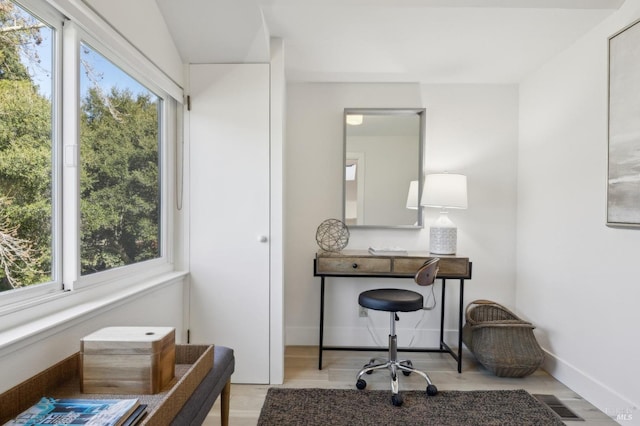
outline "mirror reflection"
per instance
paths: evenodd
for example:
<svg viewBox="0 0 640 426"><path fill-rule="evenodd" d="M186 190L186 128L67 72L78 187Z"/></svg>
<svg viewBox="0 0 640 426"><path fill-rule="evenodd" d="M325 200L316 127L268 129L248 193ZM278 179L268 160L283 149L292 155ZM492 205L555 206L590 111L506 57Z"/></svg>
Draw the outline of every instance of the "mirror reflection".
<svg viewBox="0 0 640 426"><path fill-rule="evenodd" d="M355 109L349 108L344 110L344 222L351 227L422 227L421 208L418 204L418 195L422 187L422 164L424 137L424 109Z"/></svg>

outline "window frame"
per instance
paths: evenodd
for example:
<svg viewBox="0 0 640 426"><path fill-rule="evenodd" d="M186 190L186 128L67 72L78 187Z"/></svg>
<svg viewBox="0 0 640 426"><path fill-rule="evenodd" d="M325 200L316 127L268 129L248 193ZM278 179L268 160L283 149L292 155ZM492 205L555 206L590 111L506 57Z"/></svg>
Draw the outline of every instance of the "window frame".
<svg viewBox="0 0 640 426"><path fill-rule="evenodd" d="M63 190L65 194L74 193L73 199L62 198L65 203L65 212L71 209L78 214L65 216L66 224L65 229L73 229L74 238L69 241L65 230L63 254L73 253L63 266L64 276L63 281L65 289L78 289L109 282L133 275L139 276L141 279L172 270L172 264L169 249L172 244L171 233L168 228L168 216L172 213L167 202L170 196L168 178L169 174L168 149L170 145L169 135L175 134L170 125L177 112L169 95L154 83L146 78L137 70L133 68L115 53L112 48L70 21L65 27L65 54L64 61L65 69L73 70L73 80L68 72L65 77L71 81L63 85L63 104L75 113L73 117L74 123L68 123L70 111L65 112L63 126L70 131L64 136L65 144L65 152L70 152L75 157L71 160L65 159L63 170ZM160 254L158 258L106 270L83 276L80 271L80 193L79 195L81 159L79 123L80 97L80 50L82 42L86 44L154 93L160 100L159 144L160 198Z"/></svg>
<svg viewBox="0 0 640 426"><path fill-rule="evenodd" d="M62 102L60 78L62 74L61 63L64 16L48 4L30 0L10 0L30 14L48 26L53 29L52 40L52 60L51 95L52 99L51 112L51 197L51 247L52 251L51 268L51 280L41 283L6 291L0 293L0 309L28 300L47 296L60 291L63 289L61 272L60 255L62 247L62 216L60 199L61 195L61 174L57 165L59 161L59 143L61 139L62 131L61 110Z"/></svg>
<svg viewBox="0 0 640 426"><path fill-rule="evenodd" d="M12 0L54 29L54 41L52 95L54 102L52 106L52 156L53 232L52 281L0 293L0 314L11 312L27 304L38 304L52 296L79 289L98 288L124 282L139 282L174 270L173 248L174 242L174 211L175 195L173 189L175 165L169 160L176 142L180 120L179 113L182 100L182 89L120 34L87 7L70 0L57 1L55 7L50 0ZM159 136L158 153L159 157L160 213L159 233L160 241L160 257L83 276L80 273L80 170L81 164L79 120L80 102L80 42L87 44L159 97ZM51 25L52 20L58 20L60 25Z"/></svg>

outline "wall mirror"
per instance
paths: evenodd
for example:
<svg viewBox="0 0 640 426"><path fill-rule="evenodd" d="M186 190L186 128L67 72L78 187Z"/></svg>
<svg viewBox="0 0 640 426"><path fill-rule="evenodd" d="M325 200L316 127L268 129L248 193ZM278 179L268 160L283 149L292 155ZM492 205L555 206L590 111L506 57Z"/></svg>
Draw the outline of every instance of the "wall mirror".
<svg viewBox="0 0 640 426"><path fill-rule="evenodd" d="M343 220L350 227L395 228L422 228L422 207L418 204L423 182L423 165L425 114L425 109L367 109L345 108L344 115Z"/></svg>

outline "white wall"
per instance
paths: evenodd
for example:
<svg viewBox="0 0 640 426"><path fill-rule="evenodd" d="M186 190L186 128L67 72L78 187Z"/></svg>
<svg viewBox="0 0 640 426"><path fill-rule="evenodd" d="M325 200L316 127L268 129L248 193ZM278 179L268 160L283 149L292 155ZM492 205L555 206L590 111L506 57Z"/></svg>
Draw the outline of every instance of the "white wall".
<svg viewBox="0 0 640 426"><path fill-rule="evenodd" d="M270 76L271 80L270 109L271 130L270 139L270 287L270 384L282 384L284 380L285 323L284 318L284 216L284 158L286 113L285 46L282 39L272 38L270 44L271 55Z"/></svg>
<svg viewBox="0 0 640 426"><path fill-rule="evenodd" d="M523 82L520 91L520 135L518 184L517 309L537 325L537 335L549 354L545 368L606 413L615 415L640 405L640 365L637 361L640 350L638 326L640 319L637 263L640 244L640 230L614 229L605 226L607 159L607 38L640 17L640 1L628 0L619 11ZM640 414L633 408L634 424L640 424Z"/></svg>
<svg viewBox="0 0 640 426"><path fill-rule="evenodd" d="M161 69L175 82L182 87L184 76L181 58L155 0L111 0L107 1L93 0L84 0L93 7L95 11L112 25L139 50L143 52L155 65ZM74 1L72 0L57 0L61 1Z"/></svg>
<svg viewBox="0 0 640 426"><path fill-rule="evenodd" d="M473 279L466 284L466 301L488 297L513 307L515 301L515 236L517 112L517 86L421 86L417 84L320 84L290 83L287 92L286 206L285 283L286 343L290 345L317 345L319 319L319 278L313 277L312 261L318 248L315 241L316 228L324 219L342 216L342 114L345 107L426 108L426 172L450 171L468 174L469 183L469 209L449 214L459 228L459 254L469 256L473 264ZM366 331L367 321L358 317L357 296L362 290L386 284L382 279L327 280L325 323L325 344L374 344ZM371 245L400 246L410 250L426 250L428 246L428 224L436 218L438 212L429 210L426 217L427 228L422 230L352 230L348 249L366 248ZM413 345L435 345L438 317L435 311L426 314L420 332L414 338ZM402 315L398 332L401 344L407 344L415 334L402 328L412 328L421 319L419 313ZM385 342L388 334L388 314L371 311L370 315L380 341ZM457 307L455 286L447 286L453 296L448 299ZM455 329L456 323L453 315L446 324L447 329ZM413 285L407 279L404 285Z"/></svg>

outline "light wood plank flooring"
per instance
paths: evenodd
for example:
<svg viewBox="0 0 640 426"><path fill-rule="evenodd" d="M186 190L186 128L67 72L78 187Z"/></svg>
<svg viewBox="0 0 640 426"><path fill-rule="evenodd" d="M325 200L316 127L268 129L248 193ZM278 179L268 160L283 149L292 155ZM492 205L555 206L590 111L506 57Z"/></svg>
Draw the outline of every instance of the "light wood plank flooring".
<svg viewBox="0 0 640 426"><path fill-rule="evenodd" d="M472 355L465 351L462 374L458 374L456 363L448 354L428 353L400 353L400 356L410 358L417 369L427 372L440 391L447 390L524 389L533 394L553 394L585 421L569 421L564 423L573 426L617 425L617 423L583 399L577 394L541 370L525 378L500 378L493 375L476 363ZM318 370L317 347L304 346L286 347L285 356L285 377L284 384L277 387L296 388L330 388L355 389L355 377L358 371L372 356L385 357L385 352L335 351L325 351L323 355L323 370ZM231 384L230 426L247 426L256 424L269 385L245 385ZM388 374L384 372L376 372L366 377L367 389L390 389ZM403 374L400 378L400 389L425 389L426 385L423 379L417 375L406 377ZM220 425L220 403L219 398L205 421L204 426Z"/></svg>

